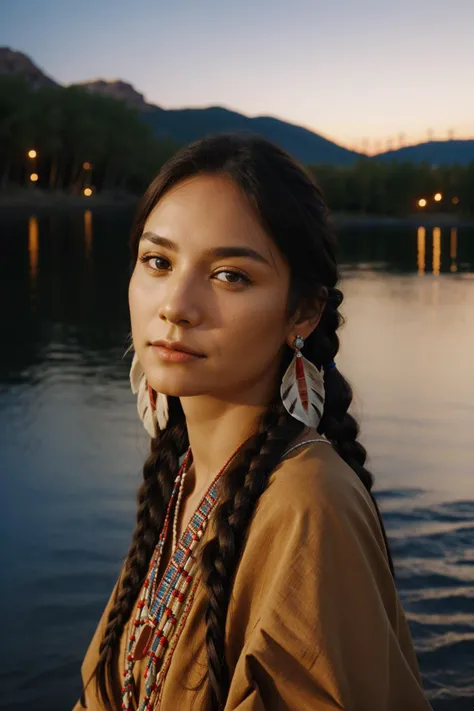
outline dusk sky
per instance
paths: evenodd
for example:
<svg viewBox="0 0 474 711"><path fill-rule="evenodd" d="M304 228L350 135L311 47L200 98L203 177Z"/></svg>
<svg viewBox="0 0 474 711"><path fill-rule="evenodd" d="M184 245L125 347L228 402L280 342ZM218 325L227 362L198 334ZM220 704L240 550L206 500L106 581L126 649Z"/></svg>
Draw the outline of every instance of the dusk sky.
<svg viewBox="0 0 474 711"><path fill-rule="evenodd" d="M403 132L407 144L426 139L430 128L435 138L446 139L451 128L457 138L474 137L474 0L325 0L168 0L74 0L0 0L0 44L27 53L47 74L64 84L99 78L124 80L133 84L150 102L168 108L222 105L250 116L271 115L306 127L342 144L362 148L363 139L370 139L369 149L384 147L390 138L396 146Z"/></svg>

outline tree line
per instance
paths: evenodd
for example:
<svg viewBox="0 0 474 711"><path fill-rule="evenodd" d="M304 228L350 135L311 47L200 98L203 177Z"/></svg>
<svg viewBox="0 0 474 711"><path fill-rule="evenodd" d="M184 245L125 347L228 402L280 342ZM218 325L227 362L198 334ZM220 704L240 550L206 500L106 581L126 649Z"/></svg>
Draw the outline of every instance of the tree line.
<svg viewBox="0 0 474 711"><path fill-rule="evenodd" d="M0 188L34 182L37 187L54 190L65 190L79 193L89 186L96 190L123 190L138 194L142 192L161 166L177 149L178 145L169 140L158 141L150 128L141 119L138 112L120 101L92 93L81 87L51 87L32 90L22 77L0 77Z"/></svg>
<svg viewBox="0 0 474 711"><path fill-rule="evenodd" d="M474 162L464 166L458 165L447 165L433 166L427 163L417 164L406 162L387 162L369 158L361 158L352 166L346 168L326 165L310 166L310 170L322 187L330 207L334 211L355 212L370 215L383 215L402 216L419 212L450 212L467 215L474 215Z"/></svg>
<svg viewBox="0 0 474 711"><path fill-rule="evenodd" d="M91 191L121 190L140 195L166 160L179 148L179 144L170 139L156 139L152 130L141 118L139 112L117 100L92 93L81 87L53 87L33 90L21 76L2 76L0 80L0 187L35 185L43 189L67 191L78 194L89 187ZM474 162L466 166L441 166L377 161L373 158L362 158L351 167L343 167L328 165L308 166L322 187L332 211L400 216L419 211L444 211L474 215ZM433 197L438 193L442 196L438 203ZM426 200L426 205L420 206L419 200Z"/></svg>

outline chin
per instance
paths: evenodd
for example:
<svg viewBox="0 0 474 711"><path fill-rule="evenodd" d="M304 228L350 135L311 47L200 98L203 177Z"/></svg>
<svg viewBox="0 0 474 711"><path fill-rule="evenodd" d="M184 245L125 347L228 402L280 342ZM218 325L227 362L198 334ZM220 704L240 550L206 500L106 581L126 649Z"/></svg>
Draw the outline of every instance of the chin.
<svg viewBox="0 0 474 711"><path fill-rule="evenodd" d="M176 378L176 382L170 382L171 378L151 378L147 380L155 392L159 392L168 396L181 397L186 397L204 394L203 393L202 383L198 385L195 383L184 382L184 380L180 382Z"/></svg>

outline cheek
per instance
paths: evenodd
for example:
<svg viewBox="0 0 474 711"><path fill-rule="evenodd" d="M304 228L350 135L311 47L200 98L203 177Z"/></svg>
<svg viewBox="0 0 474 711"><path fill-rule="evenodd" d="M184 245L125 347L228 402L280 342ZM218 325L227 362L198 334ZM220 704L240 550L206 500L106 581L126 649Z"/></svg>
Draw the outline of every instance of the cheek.
<svg viewBox="0 0 474 711"><path fill-rule="evenodd" d="M270 359L277 353L285 339L286 333L286 315L285 304L281 302L281 293L273 295L267 293L260 298L252 300L251 307L247 304L246 308L234 314L230 327L230 339L235 356L253 361Z"/></svg>
<svg viewBox="0 0 474 711"><path fill-rule="evenodd" d="M137 334L144 328L148 311L150 311L150 306L151 302L149 294L147 294L135 271L130 279L128 294L130 317L132 328L132 333Z"/></svg>

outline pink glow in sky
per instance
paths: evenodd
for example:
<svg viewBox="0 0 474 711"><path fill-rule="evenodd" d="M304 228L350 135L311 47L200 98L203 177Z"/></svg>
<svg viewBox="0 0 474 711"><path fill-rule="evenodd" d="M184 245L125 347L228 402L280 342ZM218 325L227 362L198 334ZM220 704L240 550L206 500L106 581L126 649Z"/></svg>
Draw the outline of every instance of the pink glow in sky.
<svg viewBox="0 0 474 711"><path fill-rule="evenodd" d="M25 52L49 74L64 84L98 78L120 78L133 84L151 102L166 108L219 105L253 116L270 115L298 124L346 145L361 148L367 138L369 151L377 146L383 150L391 138L393 143L425 141L431 128L433 138L446 139L450 130L458 137L474 137L474 0L400 0L391 3L384 0L198 0L83 0L79 3L66 0L3 0L1 12L0 43Z"/></svg>

